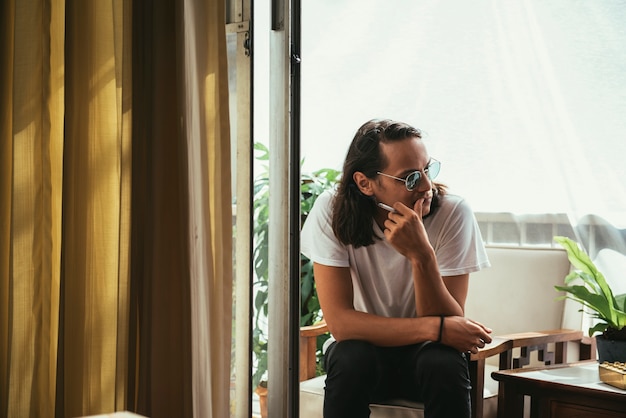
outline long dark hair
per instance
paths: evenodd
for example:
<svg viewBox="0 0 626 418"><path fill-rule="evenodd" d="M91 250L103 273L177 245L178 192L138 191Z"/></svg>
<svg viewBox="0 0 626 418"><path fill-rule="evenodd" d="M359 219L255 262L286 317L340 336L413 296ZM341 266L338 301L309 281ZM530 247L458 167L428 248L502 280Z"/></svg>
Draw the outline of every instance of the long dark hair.
<svg viewBox="0 0 626 418"><path fill-rule="evenodd" d="M376 237L373 227L373 221L377 209L373 199L361 193L353 179L354 173L358 171L363 173L369 178L374 178L381 169L388 164L380 148L380 141L385 143L412 138L423 138L420 130L405 123L384 119L373 119L362 125L356 133L350 145L344 162L342 174L333 203L332 226L334 233L341 242L346 245L352 245L356 248L373 244ZM443 185L435 183L435 187L432 208L436 208L438 196L446 192Z"/></svg>

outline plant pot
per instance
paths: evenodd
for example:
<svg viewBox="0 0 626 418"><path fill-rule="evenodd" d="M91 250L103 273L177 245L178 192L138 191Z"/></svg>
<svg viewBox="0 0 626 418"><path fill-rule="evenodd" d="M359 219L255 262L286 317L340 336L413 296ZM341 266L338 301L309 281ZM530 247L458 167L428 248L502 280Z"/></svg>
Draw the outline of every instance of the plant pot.
<svg viewBox="0 0 626 418"><path fill-rule="evenodd" d="M261 415L262 418L267 418L268 416L268 409L267 398L268 388L265 386L259 385L255 390L255 391L259 397L259 400Z"/></svg>
<svg viewBox="0 0 626 418"><path fill-rule="evenodd" d="M626 340L617 340L609 339L601 335L596 337L596 341L598 354L598 359L599 363L608 362L612 363L615 362L619 362L626 363Z"/></svg>

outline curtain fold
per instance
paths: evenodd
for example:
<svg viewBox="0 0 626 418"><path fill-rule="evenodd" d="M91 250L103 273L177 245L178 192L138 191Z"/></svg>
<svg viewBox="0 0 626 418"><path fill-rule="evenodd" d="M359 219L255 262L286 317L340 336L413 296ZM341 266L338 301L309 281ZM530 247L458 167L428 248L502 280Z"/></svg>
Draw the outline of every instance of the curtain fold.
<svg viewBox="0 0 626 418"><path fill-rule="evenodd" d="M179 99L180 83L177 77L177 48L179 8L171 1L135 2L133 6L133 96L134 100L133 155L132 276L137 279L133 298L136 302L137 344L138 355L135 409L138 413L148 416L192 416L190 379L191 371L190 344L191 337L189 297L190 291L189 284L190 268L188 260L189 249L186 237L188 194L185 189L187 182L185 147L182 138L180 123L182 109Z"/></svg>
<svg viewBox="0 0 626 418"><path fill-rule="evenodd" d="M153 2L50 0L9 0L0 4L0 107L0 417L74 417L130 410L151 417L222 417L228 415L231 316L232 250L228 103L223 1L159 0Z"/></svg>
<svg viewBox="0 0 626 418"><path fill-rule="evenodd" d="M220 104L228 102L228 72L226 62L218 57L226 57L225 12L223 3L200 0L185 0L183 4L183 44L185 69L182 96L183 108L199 110L185 113L183 126L187 148L187 158L189 202L189 241L191 274L192 344L192 381L195 393L206 393L207 397L196 397L193 401L194 416L207 416L224 417L229 416L228 405L215 399L228 399L230 387L230 363L222 361L230 356L231 347L222 338L231 333L232 313L232 281L225 282L224 277L232 277L232 228L229 123L228 114ZM206 376L216 376L216 380L210 381Z"/></svg>
<svg viewBox="0 0 626 418"><path fill-rule="evenodd" d="M124 70L131 62L124 62L124 49L130 47L130 28L125 27L116 1L100 2L67 1L66 10L66 34L65 121L63 189L63 225L62 284L64 302L62 308L64 338L62 386L64 390L63 402L65 414L69 416L82 416L93 410L105 412L125 407L125 398L118 399L116 386L127 373L124 348L128 333L128 313L129 249L130 185L128 179L131 174L129 120L124 118L131 107L123 108L121 98L125 85Z"/></svg>
<svg viewBox="0 0 626 418"><path fill-rule="evenodd" d="M56 30L62 26L63 12L58 8L52 9L45 2L27 1L3 2L2 19L3 34L2 39L2 100L1 203L0 222L2 226L0 271L2 284L0 331L2 344L0 395L1 415L6 416L50 416L54 413L55 383L57 368L57 354L60 283L62 166L63 158L63 111L59 104L63 102L63 52L64 33Z"/></svg>

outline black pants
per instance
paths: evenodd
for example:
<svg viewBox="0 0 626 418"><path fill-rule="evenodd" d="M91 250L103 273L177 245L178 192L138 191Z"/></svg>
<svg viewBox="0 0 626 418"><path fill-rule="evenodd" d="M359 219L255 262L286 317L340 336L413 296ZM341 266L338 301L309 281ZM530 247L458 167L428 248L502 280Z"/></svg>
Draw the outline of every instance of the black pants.
<svg viewBox="0 0 626 418"><path fill-rule="evenodd" d="M369 404L393 398L402 398L425 403L425 418L470 418L470 382L467 362L465 355L450 347L441 344L431 343L399 347L378 347L366 342L353 340L333 343L327 351L325 359L327 374L325 391L324 418L353 418L370 417Z"/></svg>

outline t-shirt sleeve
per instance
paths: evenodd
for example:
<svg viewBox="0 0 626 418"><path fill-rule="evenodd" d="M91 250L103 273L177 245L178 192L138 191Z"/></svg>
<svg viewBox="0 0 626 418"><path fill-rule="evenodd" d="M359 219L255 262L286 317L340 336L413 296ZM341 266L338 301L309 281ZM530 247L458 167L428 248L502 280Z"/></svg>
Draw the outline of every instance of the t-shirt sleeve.
<svg viewBox="0 0 626 418"><path fill-rule="evenodd" d="M478 271L490 266L481 235L480 230L471 207L464 199L458 198L444 218L439 220L443 222L435 243L435 250L441 275L448 276L466 274Z"/></svg>
<svg viewBox="0 0 626 418"><path fill-rule="evenodd" d="M349 267L349 255L346 246L341 243L334 234L331 221L333 193L330 191L324 191L316 200L302 228L301 235L301 252L312 261L319 264L335 267Z"/></svg>

